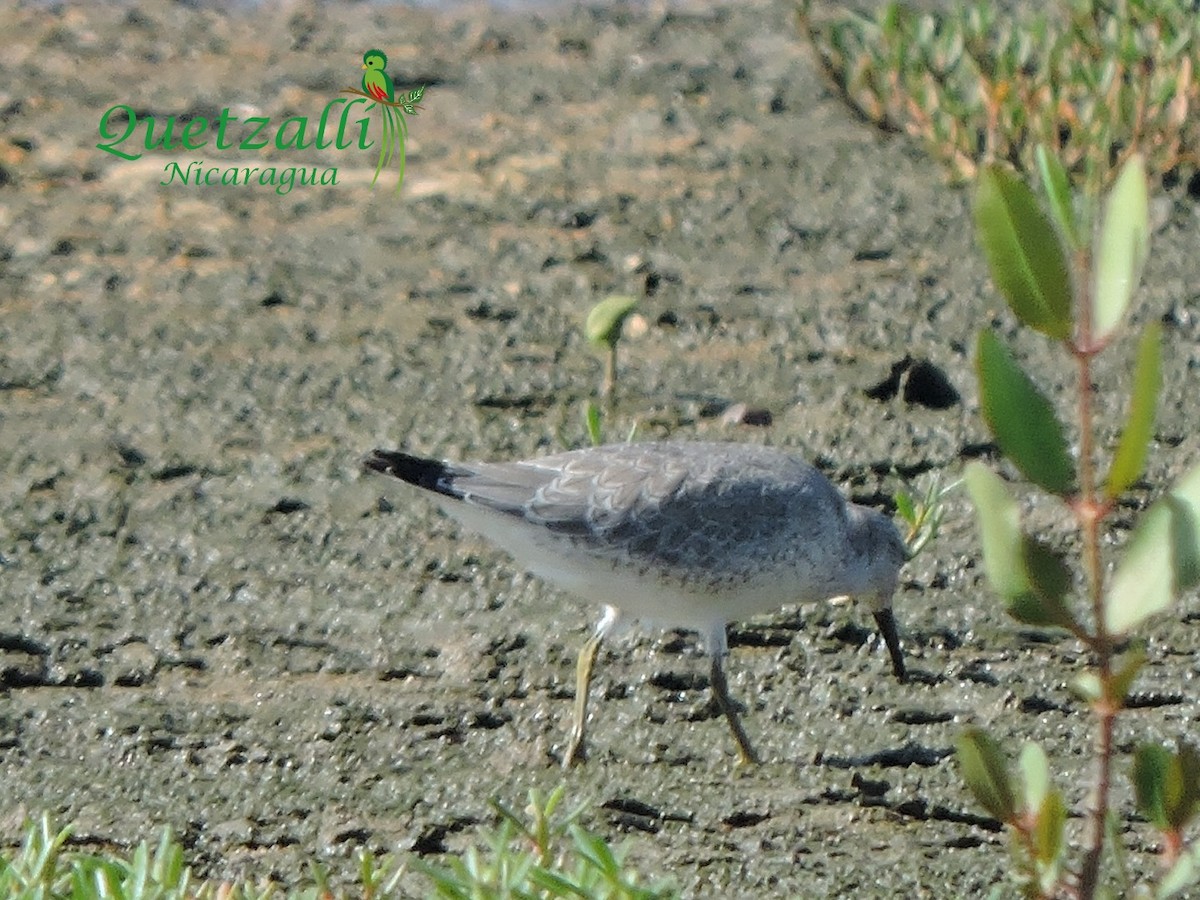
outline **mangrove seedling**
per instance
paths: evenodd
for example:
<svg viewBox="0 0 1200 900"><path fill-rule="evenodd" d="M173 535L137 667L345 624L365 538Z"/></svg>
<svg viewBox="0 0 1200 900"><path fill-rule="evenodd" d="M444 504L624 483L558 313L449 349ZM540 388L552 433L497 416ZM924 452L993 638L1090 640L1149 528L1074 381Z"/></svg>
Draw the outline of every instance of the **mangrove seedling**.
<svg viewBox="0 0 1200 900"><path fill-rule="evenodd" d="M615 393L617 377L617 349L624 323L637 304L637 299L629 296L614 295L606 298L597 304L589 311L585 324L585 336L590 343L606 351L604 376L600 392L601 398L611 409L615 404Z"/></svg>
<svg viewBox="0 0 1200 900"><path fill-rule="evenodd" d="M1184 833L1200 812L1200 753L1181 734L1174 749L1145 743L1134 753L1132 772L1138 810L1158 833L1160 864L1155 888L1129 871L1111 798L1114 763L1121 744L1114 727L1147 656L1136 644L1122 652L1140 625L1169 609L1182 593L1200 584L1200 465L1189 470L1143 514L1110 575L1103 556L1114 543L1104 527L1123 494L1140 478L1150 444L1161 381L1161 323L1152 316L1136 345L1126 421L1103 478L1098 475L1096 408L1116 404L1099 396L1092 375L1095 357L1113 346L1124 322L1147 255L1149 230L1145 166L1141 155L1130 156L1117 176L1100 218L1096 196L1073 197L1061 160L1045 148L1036 149L1037 166L1048 201L1046 212L1029 186L1009 169L993 164L982 168L975 195L976 231L995 284L1019 322L1058 343L1075 363L1076 454L1051 402L996 331L986 327L979 333L976 362L982 412L1001 452L1030 483L1060 501L1078 529L1080 551L1075 561L1057 545L1022 529L1019 505L1000 476L978 461L967 466L965 480L977 514L986 574L1010 616L1030 627L1065 629L1083 645L1090 662L1070 685L1091 711L1096 733L1092 762L1094 770L1079 840L1068 840L1068 799L1051 781L1048 757L1037 744L1027 744L1020 756L1021 790L1015 786L1000 744L980 727L967 730L958 740L957 757L964 779L981 806L1008 827L1013 839L1018 880L1025 897L1089 900L1097 896L1168 897L1200 881L1200 850ZM1075 217L1100 223L1093 246ZM1086 597L1072 598L1076 567L1082 571ZM1072 847L1083 846L1077 863L1067 859ZM1116 874L1120 884L1105 884L1105 872Z"/></svg>

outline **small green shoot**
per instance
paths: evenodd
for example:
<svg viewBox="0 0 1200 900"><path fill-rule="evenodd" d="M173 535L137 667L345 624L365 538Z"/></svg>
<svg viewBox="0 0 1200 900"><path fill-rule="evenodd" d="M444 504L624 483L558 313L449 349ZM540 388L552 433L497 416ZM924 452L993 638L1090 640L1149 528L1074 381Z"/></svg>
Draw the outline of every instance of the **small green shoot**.
<svg viewBox="0 0 1200 900"><path fill-rule="evenodd" d="M605 442L603 424L603 414L598 404L594 401L589 401L584 410L584 426L591 446L595 447L600 446ZM625 443L633 443L640 424L635 420L630 426L625 438Z"/></svg>
<svg viewBox="0 0 1200 900"><path fill-rule="evenodd" d="M589 401L585 409L585 425L589 440L593 447L599 447L603 442L603 435L601 423L601 415L599 407L594 401Z"/></svg>
<svg viewBox="0 0 1200 900"><path fill-rule="evenodd" d="M962 484L961 480L957 480L948 485L943 486L938 478L934 477L929 480L924 492L918 495L913 485L907 482L893 495L897 513L906 526L904 540L910 559L914 558L928 546L938 536L944 517L946 498Z"/></svg>
<svg viewBox="0 0 1200 900"><path fill-rule="evenodd" d="M624 323L637 305L637 298L626 296L614 295L606 298L592 308L589 312L585 322L585 337L592 344L606 350L604 378L600 390L601 398L610 409L615 405L615 392L617 381L617 350Z"/></svg>

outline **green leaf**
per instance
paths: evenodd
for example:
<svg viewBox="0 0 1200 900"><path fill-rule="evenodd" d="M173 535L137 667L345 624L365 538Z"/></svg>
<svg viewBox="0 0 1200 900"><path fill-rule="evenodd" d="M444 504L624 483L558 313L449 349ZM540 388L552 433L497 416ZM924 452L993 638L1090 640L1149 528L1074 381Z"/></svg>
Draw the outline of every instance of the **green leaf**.
<svg viewBox="0 0 1200 900"><path fill-rule="evenodd" d="M1079 248L1081 244L1074 211L1070 184L1068 176L1059 158L1050 152L1046 146L1039 144L1035 152L1037 164L1043 187L1049 201L1050 208L1060 232L1072 248Z"/></svg>
<svg viewBox="0 0 1200 900"><path fill-rule="evenodd" d="M1102 698L1103 690L1099 676L1093 671L1086 671L1072 678L1068 685L1069 689L1085 702L1091 704L1098 702Z"/></svg>
<svg viewBox="0 0 1200 900"><path fill-rule="evenodd" d="M1148 194L1144 162L1139 154L1133 154L1123 167L1109 196L1096 250L1095 284L1092 293L1092 339L1097 342L1107 339L1120 324L1125 315L1140 278L1148 254L1149 226Z"/></svg>
<svg viewBox="0 0 1200 900"><path fill-rule="evenodd" d="M1157 828L1164 831L1168 829L1167 809L1172 754L1164 746L1153 744L1144 744L1138 748L1134 759L1133 777L1137 809L1143 815Z"/></svg>
<svg viewBox="0 0 1200 900"><path fill-rule="evenodd" d="M1022 533L1018 508L1001 479L981 463L973 462L965 470L964 479L976 509L986 571L989 581L1004 602L1008 613L1023 623L1038 626L1056 626L1074 630L1075 622L1063 600L1070 583L1070 574L1059 556L1044 544Z"/></svg>
<svg viewBox="0 0 1200 900"><path fill-rule="evenodd" d="M638 303L635 297L614 295L606 298L592 308L587 317L585 324L585 335L588 341L598 346L612 346L619 339L622 325L624 321Z"/></svg>
<svg viewBox="0 0 1200 900"><path fill-rule="evenodd" d="M1022 563L1032 591L1008 599L1007 612L1021 623L1042 627L1053 626L1071 630L1078 630L1073 616L1065 603L1065 598L1071 583L1071 575L1061 555L1036 538L1022 534L1020 550Z"/></svg>
<svg viewBox="0 0 1200 900"><path fill-rule="evenodd" d="M991 815L1002 822L1011 823L1016 819L1015 800L1006 761L998 744L981 728L973 727L965 730L956 743L956 756L965 782L983 808Z"/></svg>
<svg viewBox="0 0 1200 900"><path fill-rule="evenodd" d="M1074 484L1074 469L1062 428L1049 401L1020 367L1005 345L989 329L980 331L976 361L980 386L982 412L1001 449L1030 481L1052 493L1062 495L1070 493Z"/></svg>
<svg viewBox="0 0 1200 900"><path fill-rule="evenodd" d="M1019 510L1002 479L980 462L976 461L968 465L964 473L964 479L975 507L981 540L985 570L992 586L1003 599L1018 596L1032 591L1022 558L1021 549L1022 535L1020 527Z"/></svg>
<svg viewBox="0 0 1200 900"><path fill-rule="evenodd" d="M1200 753L1192 745L1182 742L1178 753L1172 753L1161 745L1147 744L1140 747L1135 756L1133 777L1138 810L1160 830L1166 832L1181 832L1200 809Z"/></svg>
<svg viewBox="0 0 1200 900"><path fill-rule="evenodd" d="M1167 748L1153 744L1142 745L1135 754L1133 777L1138 810L1158 829L1165 832L1181 832L1200 809L1200 752L1187 743L1181 743L1179 753L1171 753Z"/></svg>
<svg viewBox="0 0 1200 900"><path fill-rule="evenodd" d="M1122 635L1152 615L1167 609L1182 592L1200 584L1200 465L1184 475L1165 496L1156 501L1143 515L1128 544L1115 572L1104 601L1104 628L1111 635Z"/></svg>
<svg viewBox="0 0 1200 900"><path fill-rule="evenodd" d="M1146 326L1138 345L1129 412L1127 421L1112 462L1105 490L1108 499L1114 499L1131 486L1142 473L1149 444L1152 437L1158 397L1161 389L1161 323L1153 321Z"/></svg>
<svg viewBox="0 0 1200 900"><path fill-rule="evenodd" d="M544 896L553 897L561 897L580 896L580 890L573 880L566 878L550 869L540 866L534 866L529 873L529 881L549 892ZM481 893L474 896L482 896Z"/></svg>
<svg viewBox="0 0 1200 900"><path fill-rule="evenodd" d="M1112 679L1110 683L1110 697L1123 706L1128 696L1133 682L1146 661L1145 651L1140 647L1136 647L1114 661ZM1095 704L1104 699L1104 689L1098 673L1094 670L1087 670L1072 678L1068 684L1068 688L1087 704Z"/></svg>
<svg viewBox="0 0 1200 900"><path fill-rule="evenodd" d="M1047 608L1061 607L1071 585L1071 573L1062 556L1038 539L1026 536L1022 544L1022 555L1032 589Z"/></svg>
<svg viewBox="0 0 1200 900"><path fill-rule="evenodd" d="M1033 834L1035 852L1038 862L1045 866L1050 865L1058 861L1061 856L1064 845L1063 841L1066 818L1066 809L1061 792L1052 789L1047 794L1038 812L1036 824Z"/></svg>
<svg viewBox="0 0 1200 900"><path fill-rule="evenodd" d="M977 236L995 283L1019 320L1054 339L1067 339L1071 332L1071 306L1072 292L1066 259L1052 224L1040 208L1033 193L1026 184L1011 173L997 166L982 169L976 190L975 217Z"/></svg>
<svg viewBox="0 0 1200 900"><path fill-rule="evenodd" d="M1024 788L1024 804L1027 811L1035 812L1042 808L1050 787L1048 760L1044 751L1037 743L1029 742L1023 747L1019 762L1019 767L1022 773Z"/></svg>
<svg viewBox="0 0 1200 900"><path fill-rule="evenodd" d="M1191 744L1181 741L1177 755L1182 781L1182 790L1178 805L1172 818L1175 827L1180 830L1186 827L1200 810L1200 752Z"/></svg>
<svg viewBox="0 0 1200 900"><path fill-rule="evenodd" d="M577 825L570 825L570 832L576 852L598 871L612 878L618 877L620 872L620 864L609 847L602 838Z"/></svg>
<svg viewBox="0 0 1200 900"><path fill-rule="evenodd" d="M1138 647L1131 650L1115 662L1112 679L1112 693L1123 707L1127 699L1134 680L1146 662L1146 654L1143 648Z"/></svg>
<svg viewBox="0 0 1200 900"><path fill-rule="evenodd" d="M897 512L900 516L907 524L912 525L916 523L916 513L912 495L906 490L898 490L894 496L894 502L896 506Z"/></svg>
<svg viewBox="0 0 1200 900"><path fill-rule="evenodd" d="M1166 900L1183 890L1200 882L1200 844L1187 849L1178 859L1173 867L1163 877L1159 883L1155 895L1156 900Z"/></svg>

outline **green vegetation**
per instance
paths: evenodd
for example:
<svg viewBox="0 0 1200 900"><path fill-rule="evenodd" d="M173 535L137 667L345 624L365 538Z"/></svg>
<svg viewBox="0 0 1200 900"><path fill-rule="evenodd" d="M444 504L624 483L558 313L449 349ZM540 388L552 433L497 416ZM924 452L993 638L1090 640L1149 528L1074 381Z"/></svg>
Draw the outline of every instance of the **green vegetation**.
<svg viewBox="0 0 1200 900"><path fill-rule="evenodd" d="M1066 629L1088 649L1092 663L1071 682L1095 720L1094 781L1085 822L1082 859L1074 866L1068 861L1067 799L1051 782L1049 762L1042 748L1028 743L1020 754L1021 790L1014 785L1002 747L981 728L968 729L958 741L958 763L979 804L1009 827L1013 837L1017 877L1025 896L1093 898L1110 889L1120 896L1169 897L1200 880L1200 849L1183 834L1200 811L1200 753L1181 736L1176 750L1145 743L1135 753L1131 772L1139 811L1159 834L1161 877L1153 888L1128 868L1111 802L1115 724L1146 656L1138 646L1120 653L1135 628L1172 605L1181 592L1200 583L1200 466L1185 474L1141 519L1110 579L1102 557L1103 527L1121 495L1140 477L1149 447L1160 384L1161 327L1154 319L1144 329L1134 355L1134 375L1125 426L1102 481L1097 466L1095 409L1098 399L1091 375L1095 357L1111 346L1126 318L1147 254L1149 229L1146 178L1142 157L1133 154L1122 168L1109 195L1093 249L1075 216L1078 206L1098 205L1094 196L1073 197L1060 161L1040 147L1035 156L1049 211L1044 211L1030 188L1008 169L991 164L980 171L975 204L977 234L995 282L1018 321L1059 343L1077 365L1076 422L1079 451L1076 459L1053 405L998 335L986 327L979 334L977 360L982 412L1003 454L1033 485L1058 498L1073 517L1082 549L1078 563L1087 586L1084 603L1071 598L1075 570L1059 548L1021 529L1019 506L1001 477L978 462L969 465L964 478L976 508L987 576L1013 618L1027 625Z"/></svg>
<svg viewBox="0 0 1200 900"><path fill-rule="evenodd" d="M918 555L938 536L944 517L946 498L961 486L961 479L943 487L939 478L935 476L928 480L925 490L918 493L913 485L906 483L894 496L896 511L907 527L903 537L910 559Z"/></svg>
<svg viewBox="0 0 1200 900"><path fill-rule="evenodd" d="M618 370L618 345L622 335L625 322L634 311L638 302L635 297L612 295L599 302L589 311L584 324L584 336L590 344L605 351L605 366L603 379L599 393L600 402L591 399L583 409L584 428L591 446L599 446L605 442L601 402L609 414L615 413ZM635 419L626 437L627 442L633 442L638 426ZM566 447L571 445L561 434L560 439Z"/></svg>
<svg viewBox="0 0 1200 900"><path fill-rule="evenodd" d="M943 13L919 13L894 0L870 18L837 6L829 19L817 20L811 0L801 0L800 27L813 46L818 61L843 100L861 116L886 131L907 133L922 141L958 180L973 180L989 160L1004 160L1027 174L1037 170L1036 146L1046 146L1061 163L1068 179L1092 197L1099 194L1125 160L1140 152L1152 174L1200 164L1200 18L1190 4L1169 0L1074 0L1015 16L988 0L956 5Z"/></svg>
<svg viewBox="0 0 1200 900"><path fill-rule="evenodd" d="M617 382L617 350L625 321L637 306L637 299L629 296L612 295L597 304L589 311L584 328L585 337L593 345L606 351L604 376L600 391L601 400L611 409L616 404L615 393Z"/></svg>
<svg viewBox="0 0 1200 900"><path fill-rule="evenodd" d="M964 478L976 508L987 576L1011 616L1029 626L1066 629L1089 650L1090 665L1071 682L1096 721L1095 770L1078 864L1069 861L1067 799L1051 782L1049 759L1032 743L1021 751L1019 790L999 743L980 728L967 729L958 742L958 762L979 804L1011 829L1017 879L1026 896L1088 898L1103 895L1169 897L1200 881L1200 850L1184 833L1200 811L1200 753L1181 736L1174 749L1147 744L1136 749L1130 770L1139 812L1158 833L1162 869L1153 888L1146 873L1130 873L1111 799L1115 723L1146 657L1131 633L1200 582L1200 466L1186 473L1142 517L1110 577L1103 556L1105 525L1121 497L1141 475L1149 448L1161 379L1161 326L1153 320L1145 326L1133 354L1134 373L1124 428L1102 479L1098 467L1093 362L1120 335L1148 252L1148 176L1179 175L1200 165L1200 15L1173 0L1074 0L1022 18L1004 14L990 1L960 4L943 13L918 13L891 1L872 18L838 8L818 22L810 0L800 0L799 23L829 79L852 110L881 129L917 136L957 179L975 181L975 225L995 284L1019 322L1061 345L1078 369L1075 405L1077 455L1052 403L1001 338L988 328L979 333L976 361L982 411L1001 451L1031 484L1060 500L1075 522L1082 550L1074 566L1060 547L1021 529L1019 506L1002 478L978 462L969 465ZM918 548L922 510L939 510L934 494L917 503L907 490L896 497L898 512L909 523L909 548ZM1087 587L1082 601L1071 596L1078 571ZM1036 175L1043 187L1044 205L1025 182Z"/></svg>
<svg viewBox="0 0 1200 900"><path fill-rule="evenodd" d="M113 851L92 854L68 848L72 827L56 829L45 814L40 820L26 824L22 847L14 855L0 850L0 897L13 900L205 900L266 900L283 896L295 900L322 900L336 896L329 886L329 872L325 866L312 862L306 882L286 892L267 880L257 884L198 881L184 861L184 849L165 828L154 850L144 841L129 854ZM397 895L403 868L396 869L389 857L379 861L369 853L360 852L356 895L364 900Z"/></svg>
<svg viewBox="0 0 1200 900"><path fill-rule="evenodd" d="M360 850L353 891L332 890L329 870L319 863L310 863L308 879L286 891L271 882L241 883L197 881L184 861L184 849L165 828L154 850L144 841L130 854L115 852L93 854L69 849L71 828L55 829L47 816L26 825L22 848L13 855L0 850L0 897L15 900L263 900L283 897L301 900L347 897L367 899L412 896L419 890L431 897L488 900L495 898L588 898L592 900L661 900L678 896L667 882L644 888L638 875L604 839L576 824L581 808L565 815L558 812L564 794L561 786L545 797L531 790L525 817L496 800L491 801L500 821L497 827L479 829L478 846L438 866L411 855L399 867L392 856L379 858Z"/></svg>
<svg viewBox="0 0 1200 900"><path fill-rule="evenodd" d="M575 823L582 807L566 815L555 816L564 794L561 785L544 798L536 789L530 792L525 818L493 799L492 804L500 819L500 827L485 834L486 851L471 850L441 867L415 861L413 867L427 876L436 887L435 896L455 900L474 898L593 898L597 900L655 900L679 896L666 881L649 887L640 886L638 876L625 864L622 854L609 847L603 839Z"/></svg>

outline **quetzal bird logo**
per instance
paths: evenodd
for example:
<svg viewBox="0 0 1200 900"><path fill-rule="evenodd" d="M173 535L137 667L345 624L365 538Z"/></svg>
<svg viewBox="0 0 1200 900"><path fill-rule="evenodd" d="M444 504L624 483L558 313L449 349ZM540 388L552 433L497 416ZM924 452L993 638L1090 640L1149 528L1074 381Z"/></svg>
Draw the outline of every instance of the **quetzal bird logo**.
<svg viewBox="0 0 1200 900"><path fill-rule="evenodd" d="M398 152L399 160L399 175L396 187L396 193L402 188L405 171L405 141L407 134L406 115L415 115L422 107L418 105L425 91L424 85L396 97L393 79L386 73L387 57L383 50L371 49L364 54L362 67L365 71L362 80L362 91L347 87L343 92L362 96L374 101L381 111L382 130L383 134L376 171L372 183L374 185L383 169L388 166L393 156Z"/></svg>

